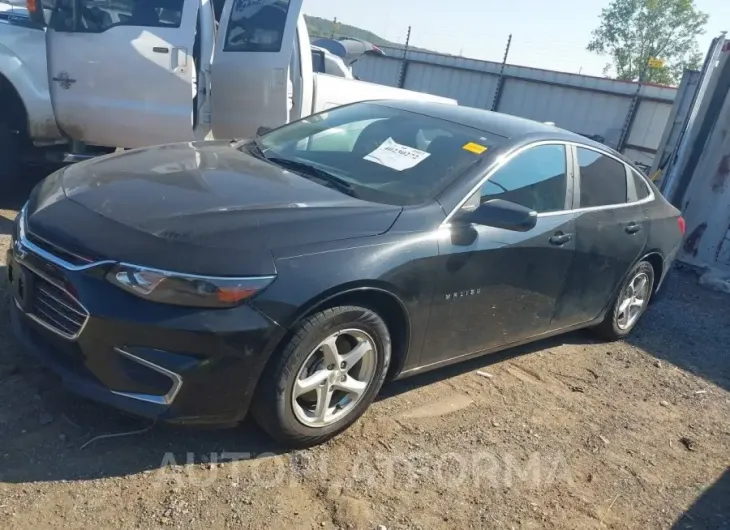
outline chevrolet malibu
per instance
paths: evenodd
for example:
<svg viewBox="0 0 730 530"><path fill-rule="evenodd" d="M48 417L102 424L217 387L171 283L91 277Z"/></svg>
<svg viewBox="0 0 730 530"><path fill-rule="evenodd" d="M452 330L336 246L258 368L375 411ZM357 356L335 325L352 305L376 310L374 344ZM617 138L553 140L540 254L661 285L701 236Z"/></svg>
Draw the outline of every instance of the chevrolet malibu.
<svg viewBox="0 0 730 530"><path fill-rule="evenodd" d="M607 147L553 126L476 109L429 103L380 101L354 104L323 112L244 141L175 144L124 152L70 166L49 176L35 188L16 220L7 271L14 302L11 320L19 337L62 377L69 390L138 415L173 422L233 425L250 413L276 440L293 447L321 443L346 429L369 407L384 382L578 328L591 328L610 341L629 335L664 281L684 233L684 220L634 165Z"/></svg>

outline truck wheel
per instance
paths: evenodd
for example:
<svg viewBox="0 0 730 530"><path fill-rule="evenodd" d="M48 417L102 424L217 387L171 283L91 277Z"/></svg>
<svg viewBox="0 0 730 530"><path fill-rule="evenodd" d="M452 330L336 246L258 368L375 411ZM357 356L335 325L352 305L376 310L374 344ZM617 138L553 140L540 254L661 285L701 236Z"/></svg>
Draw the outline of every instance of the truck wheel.
<svg viewBox="0 0 730 530"><path fill-rule="evenodd" d="M20 143L16 134L4 123L0 123L0 189L6 189L16 182L19 176L20 170Z"/></svg>

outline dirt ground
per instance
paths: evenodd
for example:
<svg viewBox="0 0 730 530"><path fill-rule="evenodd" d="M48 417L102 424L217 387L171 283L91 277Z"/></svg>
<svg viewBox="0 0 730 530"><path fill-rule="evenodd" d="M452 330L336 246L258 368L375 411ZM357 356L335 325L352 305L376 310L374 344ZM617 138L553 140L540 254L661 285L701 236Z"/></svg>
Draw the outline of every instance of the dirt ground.
<svg viewBox="0 0 730 530"><path fill-rule="evenodd" d="M585 332L575 333L388 385L370 411L346 433L322 447L290 453L276 446L250 422L234 430L216 431L154 425L75 398L16 344L8 327L8 301L4 291L4 259L12 220L23 198L0 198L0 381L0 527L9 529L52 528L118 528L427 529L450 528L730 528L730 297L701 288L692 273L673 271L671 293L652 308L629 341L604 345ZM104 435L145 431L112 438Z"/></svg>

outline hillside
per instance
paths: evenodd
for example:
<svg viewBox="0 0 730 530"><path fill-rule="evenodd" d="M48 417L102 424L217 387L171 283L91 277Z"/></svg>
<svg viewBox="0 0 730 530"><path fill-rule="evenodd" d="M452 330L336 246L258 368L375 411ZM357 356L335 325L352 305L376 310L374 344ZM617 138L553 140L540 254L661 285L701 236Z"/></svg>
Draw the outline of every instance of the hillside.
<svg viewBox="0 0 730 530"><path fill-rule="evenodd" d="M404 48L403 44L395 43L387 40L370 31L354 26L342 23L337 23L336 28L334 21L312 16L305 15L308 29L311 37L316 38L322 37L331 38L334 30L334 37L350 37L366 41L379 46L399 48ZM430 51L425 49L411 46L411 50Z"/></svg>

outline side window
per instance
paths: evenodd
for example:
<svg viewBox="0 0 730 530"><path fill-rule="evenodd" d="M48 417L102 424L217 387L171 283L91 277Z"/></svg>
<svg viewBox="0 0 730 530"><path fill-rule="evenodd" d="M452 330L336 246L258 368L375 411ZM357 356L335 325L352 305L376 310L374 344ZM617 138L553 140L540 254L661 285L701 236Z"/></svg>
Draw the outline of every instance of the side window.
<svg viewBox="0 0 730 530"><path fill-rule="evenodd" d="M649 190L648 185L643 177L633 170L630 170L633 176L636 190L637 200L641 200L647 198L650 194Z"/></svg>
<svg viewBox="0 0 730 530"><path fill-rule="evenodd" d="M596 151L577 147L577 158L580 169L580 208L624 204L627 200L627 179L626 168L624 164L610 157L603 155Z"/></svg>
<svg viewBox="0 0 730 530"><path fill-rule="evenodd" d="M246 0L235 0L226 32L224 51L243 52L277 52L281 50L284 32L291 0L276 0L267 2Z"/></svg>
<svg viewBox="0 0 730 530"><path fill-rule="evenodd" d="M325 73L325 57L323 52L318 50L312 50L312 55L313 71L319 73Z"/></svg>
<svg viewBox="0 0 730 530"><path fill-rule="evenodd" d="M481 188L481 203L498 198L522 205L538 212L560 211L565 209L567 178L566 150L564 145L543 145L533 147L518 155L493 174Z"/></svg>
<svg viewBox="0 0 730 530"><path fill-rule="evenodd" d="M184 0L78 0L78 23L74 25L74 3L70 0L57 0L51 19L50 26L59 31L71 31L85 33L100 33L117 26L132 26L176 28L180 26L182 19Z"/></svg>

